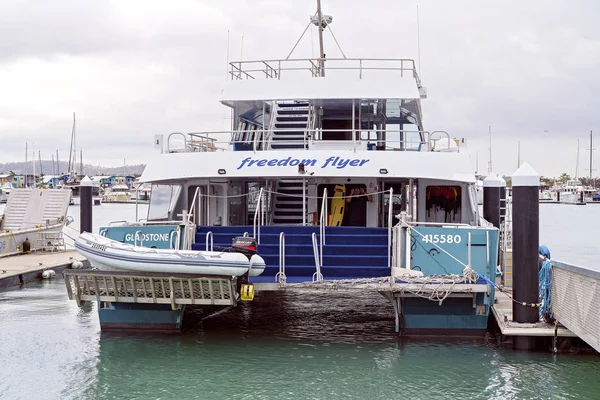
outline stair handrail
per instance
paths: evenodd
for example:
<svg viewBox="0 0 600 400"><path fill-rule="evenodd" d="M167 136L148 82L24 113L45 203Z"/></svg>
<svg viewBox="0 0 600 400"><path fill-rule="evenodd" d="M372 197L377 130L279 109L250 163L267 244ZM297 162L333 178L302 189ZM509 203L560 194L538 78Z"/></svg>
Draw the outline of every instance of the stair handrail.
<svg viewBox="0 0 600 400"><path fill-rule="evenodd" d="M322 252L319 256L319 247L318 247L316 234L314 231L312 234L312 239L313 251L315 263L316 271L313 275L312 277L312 281L321 281L323 280L323 276L321 272L322 260Z"/></svg>
<svg viewBox="0 0 600 400"><path fill-rule="evenodd" d="M275 279L281 284L285 284L287 279L285 272L285 233L281 231L279 242L279 272L275 275Z"/></svg>
<svg viewBox="0 0 600 400"><path fill-rule="evenodd" d="M328 213L327 204L327 188L324 188L321 209L321 213L319 223L320 224L319 229L321 245L326 244L325 231L326 231L325 227L326 227L328 222L327 217Z"/></svg>
<svg viewBox="0 0 600 400"><path fill-rule="evenodd" d="M261 208L264 189L265 188L261 187L259 193L255 210L253 224L253 233L254 237L257 241L257 244L260 244L260 229L263 217L263 213Z"/></svg>
<svg viewBox="0 0 600 400"><path fill-rule="evenodd" d="M134 246L137 247L138 247L138 238L140 241L139 247L143 247L143 232L140 230L139 230L135 232L134 237Z"/></svg>
<svg viewBox="0 0 600 400"><path fill-rule="evenodd" d="M214 232L210 231L206 233L206 251L213 251L213 246L214 242L213 237L213 233ZM210 237L210 241L209 243L209 239ZM209 248L209 244L210 242L210 246Z"/></svg>
<svg viewBox="0 0 600 400"><path fill-rule="evenodd" d="M388 267L392 267L392 249L393 237L392 239L393 231L392 227L393 221L393 188L390 188L389 192L388 217Z"/></svg>

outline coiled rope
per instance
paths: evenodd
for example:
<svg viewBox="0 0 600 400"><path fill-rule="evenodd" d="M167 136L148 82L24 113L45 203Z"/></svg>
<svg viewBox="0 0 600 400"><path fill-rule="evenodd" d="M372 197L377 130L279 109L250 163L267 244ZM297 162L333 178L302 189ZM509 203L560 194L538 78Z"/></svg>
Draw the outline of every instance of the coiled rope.
<svg viewBox="0 0 600 400"><path fill-rule="evenodd" d="M552 307L552 282L553 278L552 273L552 267L551 263L549 259L544 258L541 268L539 272L539 300L541 304L539 311L540 315L540 319L544 319L551 320L552 318L551 305Z"/></svg>

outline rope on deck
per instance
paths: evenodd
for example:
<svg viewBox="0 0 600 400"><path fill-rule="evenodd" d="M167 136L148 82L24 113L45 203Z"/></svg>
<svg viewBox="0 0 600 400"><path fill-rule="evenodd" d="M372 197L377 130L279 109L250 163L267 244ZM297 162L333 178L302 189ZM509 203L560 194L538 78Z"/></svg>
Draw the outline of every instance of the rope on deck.
<svg viewBox="0 0 600 400"><path fill-rule="evenodd" d="M389 289L395 292L408 293L432 301L443 302L454 290L455 285L460 284L475 284L478 279L478 274L473 270L469 268L465 268L462 275L453 274L445 275L415 276L416 275L406 274L399 276L392 276L372 278L364 278L316 281L290 284L285 284L285 287L292 288L299 288L333 290L356 288L384 291Z"/></svg>

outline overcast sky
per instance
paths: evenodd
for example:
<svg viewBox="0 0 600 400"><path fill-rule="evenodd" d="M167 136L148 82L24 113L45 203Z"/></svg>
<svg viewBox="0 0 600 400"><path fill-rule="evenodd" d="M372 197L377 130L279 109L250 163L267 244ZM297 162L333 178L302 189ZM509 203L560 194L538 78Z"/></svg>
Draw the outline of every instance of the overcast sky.
<svg viewBox="0 0 600 400"><path fill-rule="evenodd" d="M104 166L144 163L155 153L152 144L154 133L186 132L229 128L228 111L218 100L226 79L227 35L230 31L230 60L284 58L301 34L316 6L316 0L216 0L208 1L178 0L52 1L4 0L0 1L0 162L24 160L27 141L47 159L58 149L62 160L68 159L72 114L76 111L78 140L84 152L84 162ZM333 30L347 57L418 58L416 5L420 13L421 75L430 97L423 102L425 128L429 130L441 129L468 140L474 164L478 152L480 171L488 171L488 126L492 126L494 171L511 176L517 166L517 146L521 140L521 159L530 163L541 175L575 174L577 139L581 139L579 175L588 176L589 130L598 130L598 147L595 158L600 166L600 28L596 20L600 13L600 2L589 0L567 1L539 0L470 1L322 0L324 13L334 15ZM308 32L294 56L310 57L317 48L315 32ZM330 36L325 34L327 57L340 56Z"/></svg>

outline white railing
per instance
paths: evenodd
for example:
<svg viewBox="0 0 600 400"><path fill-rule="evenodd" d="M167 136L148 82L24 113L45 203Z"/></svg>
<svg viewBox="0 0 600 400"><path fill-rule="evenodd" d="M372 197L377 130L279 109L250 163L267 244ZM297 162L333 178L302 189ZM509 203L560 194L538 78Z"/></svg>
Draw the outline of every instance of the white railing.
<svg viewBox="0 0 600 400"><path fill-rule="evenodd" d="M317 241L316 233L312 232L312 239L313 251L315 263L316 271L313 275L312 280L315 281L323 281L323 276L321 272L322 260L322 242L321 245L321 253L319 253L319 247Z"/></svg>
<svg viewBox="0 0 600 400"><path fill-rule="evenodd" d="M180 233L179 229L171 231L171 232L169 236L169 248L172 249L179 249L180 247ZM175 236L175 243L173 243L173 239Z"/></svg>
<svg viewBox="0 0 600 400"><path fill-rule="evenodd" d="M135 232L134 239L134 246L137 247L143 247L143 232L140 230L139 230ZM138 243L138 239L139 241L139 246Z"/></svg>
<svg viewBox="0 0 600 400"><path fill-rule="evenodd" d="M328 224L328 217L327 188L324 188L322 202L320 218L320 224L319 228L320 238L321 244L326 244L325 235L326 227Z"/></svg>
<svg viewBox="0 0 600 400"><path fill-rule="evenodd" d="M378 129L364 130L357 127L353 129L321 129L317 128L303 129L304 133L303 142L306 149L316 149L330 146L345 147L355 150L402 151L431 151L436 142L449 143L453 140L446 131L433 131ZM268 151L268 144L271 136L280 130L273 125L270 129L217 131L182 133L173 133L168 136L167 143L167 152L171 153L194 152L210 152L230 150L232 146L240 145L244 150L259 151ZM322 140L330 132L338 134L346 133L353 138L346 140ZM178 146L170 141L172 136L181 136L185 137L182 144ZM298 144L298 140L278 140L276 144ZM449 149L445 148L440 151L458 151L453 147ZM205 142L210 144L196 144ZM386 140L382 138L385 133ZM411 134L413 138L409 138Z"/></svg>
<svg viewBox="0 0 600 400"><path fill-rule="evenodd" d="M287 279L285 272L285 236L284 232L281 232L279 242L279 271L274 278L281 284L285 284Z"/></svg>
<svg viewBox="0 0 600 400"><path fill-rule="evenodd" d="M213 251L213 243L214 245L213 238L213 233L214 232L210 231L206 233L206 248L205 246L206 251Z"/></svg>
<svg viewBox="0 0 600 400"><path fill-rule="evenodd" d="M471 268L472 264L472 260L471 247L472 249L471 242L471 232L468 232L467 237L467 246L468 254L467 267L470 268ZM486 250L487 252L487 247Z"/></svg>
<svg viewBox="0 0 600 400"><path fill-rule="evenodd" d="M389 200L388 209L388 267L391 268L392 264L392 249L393 237L392 239L393 231L393 193L393 188L390 188Z"/></svg>
<svg viewBox="0 0 600 400"><path fill-rule="evenodd" d="M232 80L255 79L260 78L281 80L282 74L292 77L301 74L314 77L320 76L320 59L316 58L296 59L256 60L229 62L230 69L229 73ZM401 78L406 75L414 78L420 89L421 85L414 60L410 59L388 59L366 58L326 58L326 69L328 75L344 73L342 71L353 71L360 80L367 74L380 74L385 71L396 72Z"/></svg>
<svg viewBox="0 0 600 400"><path fill-rule="evenodd" d="M257 244L260 244L260 232L261 226L263 222L263 196L264 188L261 187L259 193L257 201L256 206L253 223L253 237L257 240Z"/></svg>

